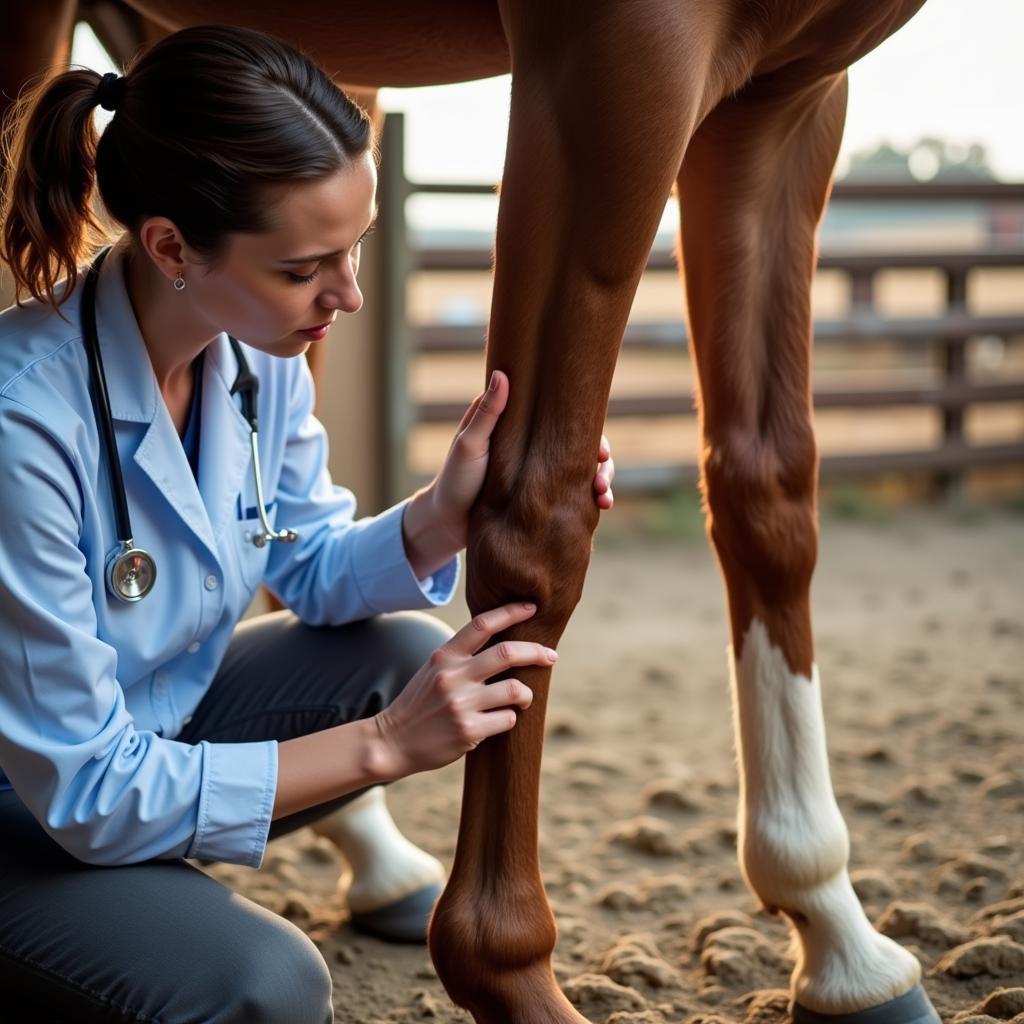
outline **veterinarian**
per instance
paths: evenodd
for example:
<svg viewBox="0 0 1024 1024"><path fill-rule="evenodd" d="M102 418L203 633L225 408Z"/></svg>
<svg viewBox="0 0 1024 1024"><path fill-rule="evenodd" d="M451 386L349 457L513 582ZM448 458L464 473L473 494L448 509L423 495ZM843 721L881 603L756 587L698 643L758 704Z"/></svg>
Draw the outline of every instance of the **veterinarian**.
<svg viewBox="0 0 1024 1024"><path fill-rule="evenodd" d="M376 216L374 142L370 123L318 67L283 43L254 31L208 27L176 32L142 55L124 77L72 69L28 94L11 124L1 243L21 301L0 315L0 1015L11 1020L316 1023L332 1020L330 974L315 945L294 925L231 892L184 859L260 866L268 840L309 823L336 843L352 870L348 909L354 924L387 939L420 941L444 876L439 862L404 839L388 814L380 784L452 762L487 737L509 730L532 699L515 668L553 662L555 652L525 641L486 648L491 637L534 614L529 604L498 607L454 633L419 611L452 599L471 506L483 483L492 433L511 385L501 372L469 407L437 478L410 498L377 516L357 520L352 492L332 484L304 352L324 338L337 315L360 310L359 249ZM603 440L593 489L598 507L611 507L612 459ZM287 610L238 623L261 584L278 597ZM121 235L107 239L91 203L95 188ZM97 104L114 115L98 139L93 118Z"/></svg>

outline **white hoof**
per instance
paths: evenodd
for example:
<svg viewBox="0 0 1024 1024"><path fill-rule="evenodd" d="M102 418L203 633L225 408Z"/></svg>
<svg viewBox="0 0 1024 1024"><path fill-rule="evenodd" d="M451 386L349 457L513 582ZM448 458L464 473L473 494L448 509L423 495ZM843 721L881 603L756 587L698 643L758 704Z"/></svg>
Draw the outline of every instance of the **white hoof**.
<svg viewBox="0 0 1024 1024"><path fill-rule="evenodd" d="M383 787L374 787L353 801L312 825L314 832L331 840L351 867L351 882L344 875L340 883L350 910L355 914L365 914L388 906L418 891L445 882L445 870L439 861L410 842L398 829L388 812Z"/></svg>

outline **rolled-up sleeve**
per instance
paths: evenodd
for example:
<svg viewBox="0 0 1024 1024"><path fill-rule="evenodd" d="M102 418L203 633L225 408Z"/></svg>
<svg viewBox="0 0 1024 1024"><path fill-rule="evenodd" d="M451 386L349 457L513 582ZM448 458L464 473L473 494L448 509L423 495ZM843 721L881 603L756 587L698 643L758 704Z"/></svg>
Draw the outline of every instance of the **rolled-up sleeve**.
<svg viewBox="0 0 1024 1024"><path fill-rule="evenodd" d="M284 457L276 492L277 524L295 529L300 538L293 544L276 544L270 554L266 577L267 586L308 625L336 625L384 612L432 607L448 603L454 594L460 572L458 556L423 580L417 580L406 555L402 533L402 520L407 500L373 517L355 520L356 500L351 490L332 484L328 468L328 442L325 430L313 414L313 388L304 360L294 367Z"/></svg>
<svg viewBox="0 0 1024 1024"><path fill-rule="evenodd" d="M0 398L0 520L4 525L0 554L0 767L23 802L52 837L72 855L85 862L108 865L127 864L155 858L202 857L259 866L265 848L277 778L277 743L186 745L136 727L117 677L117 652L98 636L93 580L79 542L85 497L72 453L64 451L30 411L7 398Z"/></svg>

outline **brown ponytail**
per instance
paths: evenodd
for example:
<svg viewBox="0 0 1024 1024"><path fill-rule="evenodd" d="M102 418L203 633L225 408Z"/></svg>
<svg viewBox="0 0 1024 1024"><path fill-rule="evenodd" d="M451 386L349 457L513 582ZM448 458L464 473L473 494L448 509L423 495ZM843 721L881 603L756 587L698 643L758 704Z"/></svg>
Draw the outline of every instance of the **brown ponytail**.
<svg viewBox="0 0 1024 1024"><path fill-rule="evenodd" d="M79 263L88 258L106 235L94 212L95 158L99 138L92 118L100 75L88 69L74 69L47 80L24 92L13 109L6 126L3 156L5 169L0 208L0 255L9 266L15 282L15 297L20 305L26 293L55 307L60 303L55 294L56 283L66 276L69 284L63 295L69 295L77 279Z"/></svg>
<svg viewBox="0 0 1024 1024"><path fill-rule="evenodd" d="M371 122L313 61L278 39L248 28L208 26L186 29L169 35L133 61L114 91L115 114L99 138L92 120L101 76L89 70L68 70L26 94L19 102L10 123L0 231L0 254L12 267L19 303L24 292L57 308L71 293L78 275L77 265L90 257L105 234L91 202L96 191L109 218L135 234L149 216L165 216L175 224L187 244L210 265L222 254L229 233L262 233L274 227L275 185L321 179L343 169L372 148ZM53 289L63 275L69 285L58 298Z"/></svg>

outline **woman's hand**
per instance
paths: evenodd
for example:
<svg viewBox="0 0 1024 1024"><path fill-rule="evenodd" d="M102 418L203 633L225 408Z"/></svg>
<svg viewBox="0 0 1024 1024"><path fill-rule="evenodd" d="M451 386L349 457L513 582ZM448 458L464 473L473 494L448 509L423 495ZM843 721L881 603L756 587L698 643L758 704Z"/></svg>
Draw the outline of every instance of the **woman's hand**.
<svg viewBox="0 0 1024 1024"><path fill-rule="evenodd" d="M598 509L607 510L612 508L614 501L612 491L612 484L615 472L615 466L612 456L610 443L606 435L602 434L598 457L598 470L594 482L594 488Z"/></svg>
<svg viewBox="0 0 1024 1024"><path fill-rule="evenodd" d="M473 400L460 422L442 467L430 488L435 520L434 527L447 537L453 552L462 551L467 542L469 512L483 485L490 454L490 439L500 416L507 404L509 389L508 378L502 371L493 371L487 390Z"/></svg>
<svg viewBox="0 0 1024 1024"><path fill-rule="evenodd" d="M430 508L418 507L406 514L410 522L405 532L411 561L416 563L415 551L430 544L434 557L417 559L422 563L435 563L439 567L467 544L469 513L481 490L488 465L491 437L500 416L506 407L509 393L509 380L502 371L494 371L487 391L475 398L462 418L441 470L430 486L413 500L425 502ZM600 510L607 510L613 506L612 484L615 468L608 439L602 434L593 486L595 502Z"/></svg>
<svg viewBox="0 0 1024 1024"><path fill-rule="evenodd" d="M373 718L380 743L375 773L384 781L447 765L478 745L483 739L512 729L518 720L515 708L526 710L533 700L532 691L518 679L507 678L485 686L485 681L515 666L552 666L558 654L538 643L508 640L481 651L493 636L530 618L537 610L533 604L513 603L477 616L432 655L392 704Z"/></svg>

